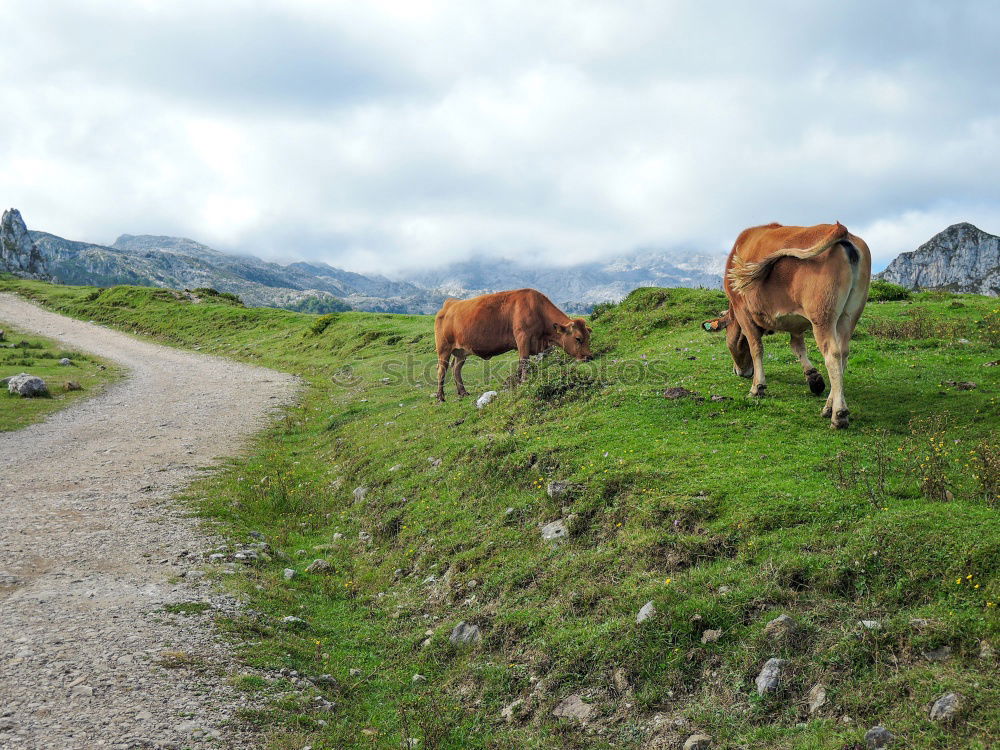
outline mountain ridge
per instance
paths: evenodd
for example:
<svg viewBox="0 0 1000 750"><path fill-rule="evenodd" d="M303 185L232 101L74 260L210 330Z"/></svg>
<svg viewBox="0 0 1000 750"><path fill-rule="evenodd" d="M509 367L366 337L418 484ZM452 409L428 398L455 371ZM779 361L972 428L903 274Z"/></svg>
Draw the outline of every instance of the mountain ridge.
<svg viewBox="0 0 1000 750"><path fill-rule="evenodd" d="M17 257L36 251L35 265L44 266L53 279L61 283L106 286L118 284L175 288L210 287L240 296L247 304L322 312L351 308L368 311L403 313L435 313L447 296L469 297L516 287L535 287L552 298L555 303L571 314L588 312L596 303L620 300L637 286L719 287L724 256L671 252L645 249L604 262L591 262L562 267L524 264L502 258L482 258L413 272L398 280L382 274L363 274L338 268L321 261L298 261L282 265L247 254L225 253L190 238L161 235L121 234L110 246L66 239L44 231L26 229L19 213L13 209L24 231L13 232L23 245ZM10 261L0 265L22 274L26 271Z"/></svg>

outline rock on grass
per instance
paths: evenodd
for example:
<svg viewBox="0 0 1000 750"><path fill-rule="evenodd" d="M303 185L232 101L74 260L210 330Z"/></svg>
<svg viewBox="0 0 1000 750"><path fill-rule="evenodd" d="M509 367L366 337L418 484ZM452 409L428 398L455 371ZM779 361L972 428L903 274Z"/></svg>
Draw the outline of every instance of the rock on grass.
<svg viewBox="0 0 1000 750"><path fill-rule="evenodd" d="M10 378L8 382L8 392L13 395L17 395L28 398L37 397L48 395L48 390L44 381L39 377L31 375L27 373L21 373Z"/></svg>
<svg viewBox="0 0 1000 750"><path fill-rule="evenodd" d="M939 697L932 706L930 711L929 718L933 721L944 723L950 723L955 721L961 713L963 706L963 699L960 694L952 692Z"/></svg>
<svg viewBox="0 0 1000 750"><path fill-rule="evenodd" d="M782 680L782 672L784 667L787 663L786 659L772 658L766 662L755 680L756 688L758 695L763 695L776 692L780 689Z"/></svg>
<svg viewBox="0 0 1000 750"><path fill-rule="evenodd" d="M583 700L581 695L577 693L569 696L558 704L553 711L553 716L577 721L581 723L586 723L595 715L595 707L587 703Z"/></svg>
<svg viewBox="0 0 1000 750"><path fill-rule="evenodd" d="M874 726L865 733L865 743L866 747L872 750L879 750L890 747L894 739L894 735L882 726Z"/></svg>

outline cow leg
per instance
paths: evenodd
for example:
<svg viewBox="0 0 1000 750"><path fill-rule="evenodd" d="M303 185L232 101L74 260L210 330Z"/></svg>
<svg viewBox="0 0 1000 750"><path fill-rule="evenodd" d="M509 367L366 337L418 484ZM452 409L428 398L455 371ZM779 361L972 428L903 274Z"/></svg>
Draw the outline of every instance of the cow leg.
<svg viewBox="0 0 1000 750"><path fill-rule="evenodd" d="M456 350L453 354L455 361L453 376L457 387L457 396L464 397L469 395L464 385L461 373L467 357L467 353L463 350Z"/></svg>
<svg viewBox="0 0 1000 750"><path fill-rule="evenodd" d="M438 356L437 374L438 382L437 400L440 402L445 402L444 386L450 359L451 353L444 354L439 351Z"/></svg>
<svg viewBox="0 0 1000 750"><path fill-rule="evenodd" d="M529 365L529 358L532 353L532 343L529 336L516 331L514 336L519 358L518 369L518 382L523 383L527 380L527 376Z"/></svg>
<svg viewBox="0 0 1000 750"><path fill-rule="evenodd" d="M733 371L739 377L750 378L753 374L753 367L746 338L738 321L733 319L726 328L727 338L727 344L734 362Z"/></svg>
<svg viewBox="0 0 1000 750"><path fill-rule="evenodd" d="M836 326L829 325L814 327L817 342L823 355L830 378L830 393L825 406L822 412L822 416L831 418L831 427L835 429L846 428L849 424L849 414L843 392L843 375L844 357L840 339L837 332Z"/></svg>
<svg viewBox="0 0 1000 750"><path fill-rule="evenodd" d="M817 396L821 395L825 387L825 383L822 377L809 360L805 342L804 333L791 333L790 346L793 352L798 359L805 375L810 389L813 394Z"/></svg>
<svg viewBox="0 0 1000 750"><path fill-rule="evenodd" d="M753 368L753 380L749 396L754 397L763 397L766 393L766 382L763 364L763 354L762 331L753 321L741 316L740 324L748 346Z"/></svg>

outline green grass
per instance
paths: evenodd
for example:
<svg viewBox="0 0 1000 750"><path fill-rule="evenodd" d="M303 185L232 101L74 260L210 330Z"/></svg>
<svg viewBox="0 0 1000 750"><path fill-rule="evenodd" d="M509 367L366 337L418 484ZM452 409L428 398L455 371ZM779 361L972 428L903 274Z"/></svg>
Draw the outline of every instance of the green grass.
<svg viewBox="0 0 1000 750"><path fill-rule="evenodd" d="M84 353L67 350L56 341L23 333L0 320L0 329L5 331L4 341L0 341L0 379L24 372L40 377L48 384L49 397L25 398L8 393L6 385L0 388L0 432L15 430L39 421L52 412L64 408L79 399L93 395L120 375L118 368L101 359ZM81 390L67 390L66 383L77 383ZM59 360L65 357L73 362L67 366L59 365Z"/></svg>
<svg viewBox="0 0 1000 750"><path fill-rule="evenodd" d="M310 692L248 676L236 684L267 699L266 708L250 714L274 748L400 747L404 737L418 737L423 748L645 748L654 714L685 721L658 730L662 748L679 746L694 730L707 731L721 748L852 748L876 722L890 729L904 748L987 748L1000 742L1000 692L994 660L979 658L982 640L999 647L1000 543L995 477L1000 367L983 367L996 358L997 301L973 296L916 294L912 300L869 305L854 341L847 382L852 429L831 432L782 335L765 342L769 399L748 399L749 381L734 377L723 337L701 332L699 323L725 307L721 294L711 291L643 289L600 313L594 325L595 363L582 366L551 355L519 389L503 389L514 359L470 360L464 375L471 392L502 391L482 412L470 400L434 404L432 317L343 312L327 317L177 300L167 291L119 287L104 291L11 281L1 284L63 312L162 340L297 373L310 384L300 403L258 441L253 451L194 488L189 501L239 544L263 532L274 559L244 569L232 586L250 602L246 615L222 620L249 665L335 678ZM600 712L588 731L551 715L557 702L583 690ZM967 696L968 714L952 728L928 721L928 703L951 689ZM789 659L786 684L778 696L757 697L752 682L764 661L774 655ZM763 627L781 612L794 616L801 628L788 644L769 641ZM459 650L447 641L452 626L464 620L482 628L482 643ZM543 542L538 525L564 517L571 535L560 543ZM812 717L806 709L808 690L819 681L826 685L828 704ZM685 386L706 399L664 400L664 386ZM553 501L544 489L551 480L574 482L575 490ZM657 617L637 626L635 614L647 600L656 603ZM304 574L305 565L321 556L333 564L330 573ZM951 660L931 663L922 654L947 644ZM504 705L524 699L514 723L499 718ZM318 692L337 705L333 712L317 711L310 699ZM722 629L720 641L701 644L705 629ZM306 620L304 628L280 622L290 614ZM860 619L881 621L878 630L863 629ZM281 577L286 566L299 572L290 582Z"/></svg>

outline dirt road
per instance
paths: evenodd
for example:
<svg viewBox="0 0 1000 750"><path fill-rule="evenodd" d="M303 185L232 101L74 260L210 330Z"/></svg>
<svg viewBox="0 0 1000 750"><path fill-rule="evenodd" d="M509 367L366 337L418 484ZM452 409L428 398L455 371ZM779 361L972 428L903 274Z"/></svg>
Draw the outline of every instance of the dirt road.
<svg viewBox="0 0 1000 750"><path fill-rule="evenodd" d="M297 384L290 375L144 342L98 326L58 316L12 296L0 294L0 321L121 363L131 374L99 395L53 415L44 422L16 432L0 433L0 748L186 747L197 742L245 747L253 742L226 722L244 699L225 683L230 663L224 645L212 634L211 613L173 614L170 605L197 600L219 609L238 605L214 594L206 579L197 577L205 565L200 553L217 545L170 498L219 457L237 454L249 436L267 423L271 411L294 399Z"/></svg>

